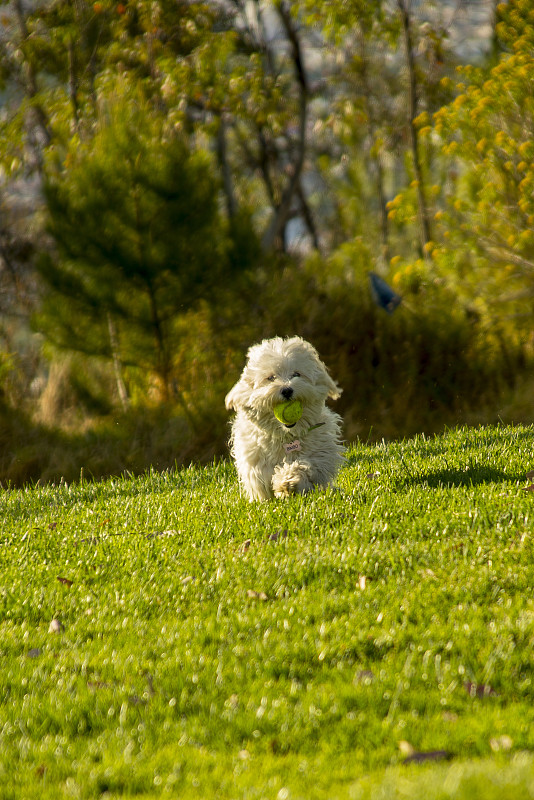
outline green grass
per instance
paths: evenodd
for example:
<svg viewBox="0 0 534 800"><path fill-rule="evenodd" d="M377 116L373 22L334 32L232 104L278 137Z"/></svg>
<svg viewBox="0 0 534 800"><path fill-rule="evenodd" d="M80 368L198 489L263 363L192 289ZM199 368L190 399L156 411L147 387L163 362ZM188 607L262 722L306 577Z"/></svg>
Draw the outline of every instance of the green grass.
<svg viewBox="0 0 534 800"><path fill-rule="evenodd" d="M402 443L352 447L335 491L264 504L249 504L239 493L234 467L229 463L129 478L2 491L0 498L0 781L2 798L178 798L315 799L440 798L513 800L534 797L534 492L523 491L534 464L534 427L461 429L436 438L418 437ZM446 751L446 760L418 762L428 751ZM49 631L51 620L60 620L60 632ZM402 763L413 749L416 763Z"/></svg>

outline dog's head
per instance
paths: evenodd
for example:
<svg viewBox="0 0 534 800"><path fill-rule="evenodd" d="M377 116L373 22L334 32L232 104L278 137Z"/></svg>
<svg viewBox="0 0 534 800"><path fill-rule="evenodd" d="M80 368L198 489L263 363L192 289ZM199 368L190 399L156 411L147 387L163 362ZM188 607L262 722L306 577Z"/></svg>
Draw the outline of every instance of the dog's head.
<svg viewBox="0 0 534 800"><path fill-rule="evenodd" d="M323 405L327 398L337 399L342 391L331 378L314 347L300 337L295 337L284 339L277 337L250 347L247 356L247 362L240 379L226 397L226 408L235 410L248 409L259 415L266 413L272 414L275 405L286 400L299 399L305 407Z"/></svg>

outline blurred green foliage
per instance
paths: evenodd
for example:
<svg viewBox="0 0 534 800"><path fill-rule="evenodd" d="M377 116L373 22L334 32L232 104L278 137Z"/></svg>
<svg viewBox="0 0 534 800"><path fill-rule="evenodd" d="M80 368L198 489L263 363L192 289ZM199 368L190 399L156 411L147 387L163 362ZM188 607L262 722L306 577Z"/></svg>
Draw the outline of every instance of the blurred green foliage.
<svg viewBox="0 0 534 800"><path fill-rule="evenodd" d="M37 325L57 347L111 358L115 347L121 364L153 373L158 383L163 401L172 398L171 362L176 338L174 331L177 318L202 298L213 296L214 288L231 276L227 228L217 210L217 185L206 153L189 150L182 138L166 127L165 119L130 101L109 107L107 122L85 148L83 141L70 148L58 170L49 169L45 186L49 231L57 248L43 255L36 266L47 287Z"/></svg>
<svg viewBox="0 0 534 800"><path fill-rule="evenodd" d="M439 145L439 159L447 170L439 184L434 183L427 188L434 198L435 240L426 247L427 271L450 288L459 300L477 314L491 337L497 327L511 348L516 341L529 339L534 311L534 13L530 3L521 1L499 5L496 32L504 50L497 63L488 69L470 66L459 68L460 81L443 80L454 88L455 98L436 112L431 119L428 115L420 119L420 136ZM400 193L389 205L391 219L409 225L414 220L416 199L413 188ZM396 264L395 282L399 285L409 285L415 273L421 269L421 263L407 259Z"/></svg>
<svg viewBox="0 0 534 800"><path fill-rule="evenodd" d="M468 7L463 22L439 4L412 6L403 3L291 3L188 3L101 0L97 2L18 4L3 20L5 47L0 56L5 92L0 128L2 194L0 298L3 403L24 412L23 427L36 423L83 436L108 437L115 449L108 470L169 462L170 454L158 433L169 421L177 460L206 459L225 452L229 425L223 397L241 371L247 346L266 336L300 334L314 343L345 392L337 405L345 417L347 437L399 437L460 422L513 419L514 392L529 382L532 369L534 112L533 104L534 13L526 0L499 4L475 65L464 62L455 42L470 24ZM375 305L368 287L370 270L387 280L403 300L392 315ZM19 186L30 186L29 210L20 211ZM57 474L40 461L26 476ZM92 465L90 451L77 439L78 452ZM90 468L95 475L105 474L105 459ZM39 335L28 333L30 317Z"/></svg>

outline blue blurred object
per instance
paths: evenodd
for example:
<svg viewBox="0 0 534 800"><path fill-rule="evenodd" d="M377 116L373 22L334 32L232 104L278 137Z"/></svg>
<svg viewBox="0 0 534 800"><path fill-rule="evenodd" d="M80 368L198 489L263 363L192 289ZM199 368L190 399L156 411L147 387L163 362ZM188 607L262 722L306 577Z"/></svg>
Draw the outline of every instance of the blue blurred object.
<svg viewBox="0 0 534 800"><path fill-rule="evenodd" d="M369 277L371 292L374 302L388 313L392 313L398 307L403 298L395 292L387 283L374 272L369 272Z"/></svg>

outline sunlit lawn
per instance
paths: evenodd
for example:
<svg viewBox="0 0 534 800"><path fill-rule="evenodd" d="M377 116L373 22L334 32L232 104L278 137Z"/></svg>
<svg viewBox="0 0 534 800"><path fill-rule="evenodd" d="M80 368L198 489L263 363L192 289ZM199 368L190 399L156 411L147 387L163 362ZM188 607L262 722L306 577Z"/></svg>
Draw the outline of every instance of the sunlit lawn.
<svg viewBox="0 0 534 800"><path fill-rule="evenodd" d="M9 798L303 798L534 798L534 496L527 473L534 468L534 427L505 427L454 431L442 437L351 448L336 490L269 504L249 504L241 495L231 463L132 478L3 491L0 497L1 570L0 575L0 797Z"/></svg>

